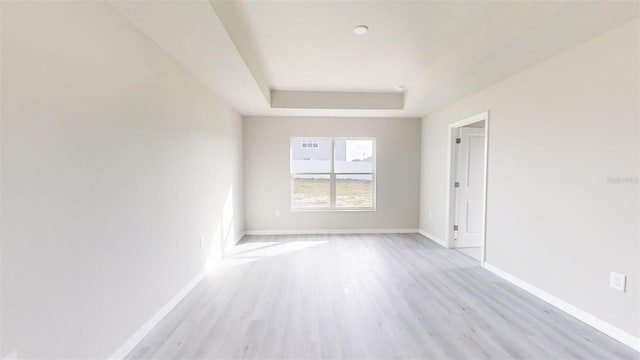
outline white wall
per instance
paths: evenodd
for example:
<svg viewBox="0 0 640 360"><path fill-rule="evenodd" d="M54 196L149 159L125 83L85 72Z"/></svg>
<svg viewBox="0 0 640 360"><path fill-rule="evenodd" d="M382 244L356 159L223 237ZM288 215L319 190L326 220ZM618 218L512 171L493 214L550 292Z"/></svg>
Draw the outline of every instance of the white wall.
<svg viewBox="0 0 640 360"><path fill-rule="evenodd" d="M445 233L447 128L449 124L486 110L490 110L490 122L487 231L487 262L637 337L640 333L640 265L638 192L640 95L639 90L639 24L636 20L551 58L494 86L423 118L420 228L444 240ZM628 275L628 292L621 293L607 287L609 274L612 270ZM626 184L612 184L610 178L630 179Z"/></svg>
<svg viewBox="0 0 640 360"><path fill-rule="evenodd" d="M416 229L418 225L420 156L420 119L358 118L266 117L244 117L244 126L245 222L247 231L362 229ZM376 160L377 210L373 212L290 212L290 137L340 137L376 137ZM280 210L280 216L275 216L275 210Z"/></svg>
<svg viewBox="0 0 640 360"><path fill-rule="evenodd" d="M102 358L108 356L205 267L207 259L219 257L223 241L233 241L242 230L241 117L104 2L2 2L2 231L2 299L1 316L3 357L17 350L19 358ZM205 236L205 249L199 249L199 236Z"/></svg>

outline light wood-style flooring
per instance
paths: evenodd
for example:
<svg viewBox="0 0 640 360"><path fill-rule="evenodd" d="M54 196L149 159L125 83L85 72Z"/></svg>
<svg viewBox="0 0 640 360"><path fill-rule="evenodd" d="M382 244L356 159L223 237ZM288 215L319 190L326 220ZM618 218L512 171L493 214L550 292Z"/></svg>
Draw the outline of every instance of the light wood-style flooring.
<svg viewBox="0 0 640 360"><path fill-rule="evenodd" d="M457 251L445 249L417 234L380 234L376 235L332 235L246 236L234 249L129 355L129 359L160 358L187 359L244 358L333 359L344 358L487 359L639 359L638 353L481 268L478 262Z"/></svg>
<svg viewBox="0 0 640 360"><path fill-rule="evenodd" d="M467 248L456 248L456 251L458 251L478 261L481 261L482 257L482 248L480 247L469 247Z"/></svg>

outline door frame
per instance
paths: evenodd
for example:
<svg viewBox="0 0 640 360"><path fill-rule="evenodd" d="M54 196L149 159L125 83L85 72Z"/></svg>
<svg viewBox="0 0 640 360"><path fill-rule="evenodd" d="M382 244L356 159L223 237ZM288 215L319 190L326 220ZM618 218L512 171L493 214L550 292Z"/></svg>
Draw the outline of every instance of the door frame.
<svg viewBox="0 0 640 360"><path fill-rule="evenodd" d="M489 131L490 122L489 121L489 110L453 123L449 124L448 131L448 156L447 187L448 198L446 202L446 232L445 239L449 248L455 248L455 243L454 232L453 228L455 220L456 201L455 194L455 179L454 175L456 171L457 159L458 152L455 140L457 136L457 130L461 127L483 121L485 122L484 133L485 138L484 151L483 197L482 212L482 230L481 253L481 264L484 265L486 254L486 227L487 193L488 167Z"/></svg>

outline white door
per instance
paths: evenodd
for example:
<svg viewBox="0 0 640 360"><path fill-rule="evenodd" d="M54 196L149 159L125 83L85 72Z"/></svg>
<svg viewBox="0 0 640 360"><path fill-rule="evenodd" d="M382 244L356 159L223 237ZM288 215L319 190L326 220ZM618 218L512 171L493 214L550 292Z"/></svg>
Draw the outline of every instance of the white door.
<svg viewBox="0 0 640 360"><path fill-rule="evenodd" d="M483 209L484 171L484 149L485 143L484 128L461 127L459 131L457 147L456 185L456 219L457 231L455 231L455 247L482 247Z"/></svg>

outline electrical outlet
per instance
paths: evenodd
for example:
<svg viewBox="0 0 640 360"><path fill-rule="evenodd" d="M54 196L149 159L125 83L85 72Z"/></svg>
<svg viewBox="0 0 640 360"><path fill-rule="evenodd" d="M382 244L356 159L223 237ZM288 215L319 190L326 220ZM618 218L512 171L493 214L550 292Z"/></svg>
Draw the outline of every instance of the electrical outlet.
<svg viewBox="0 0 640 360"><path fill-rule="evenodd" d="M275 216L278 217L280 216L280 211L279 210L275 210L274 213Z"/></svg>
<svg viewBox="0 0 640 360"><path fill-rule="evenodd" d="M612 271L610 274L610 279L609 284L611 288L624 292L626 291L626 275L625 275L618 273Z"/></svg>
<svg viewBox="0 0 640 360"><path fill-rule="evenodd" d="M201 249L204 248L204 236L201 236L200 239L200 247Z"/></svg>

